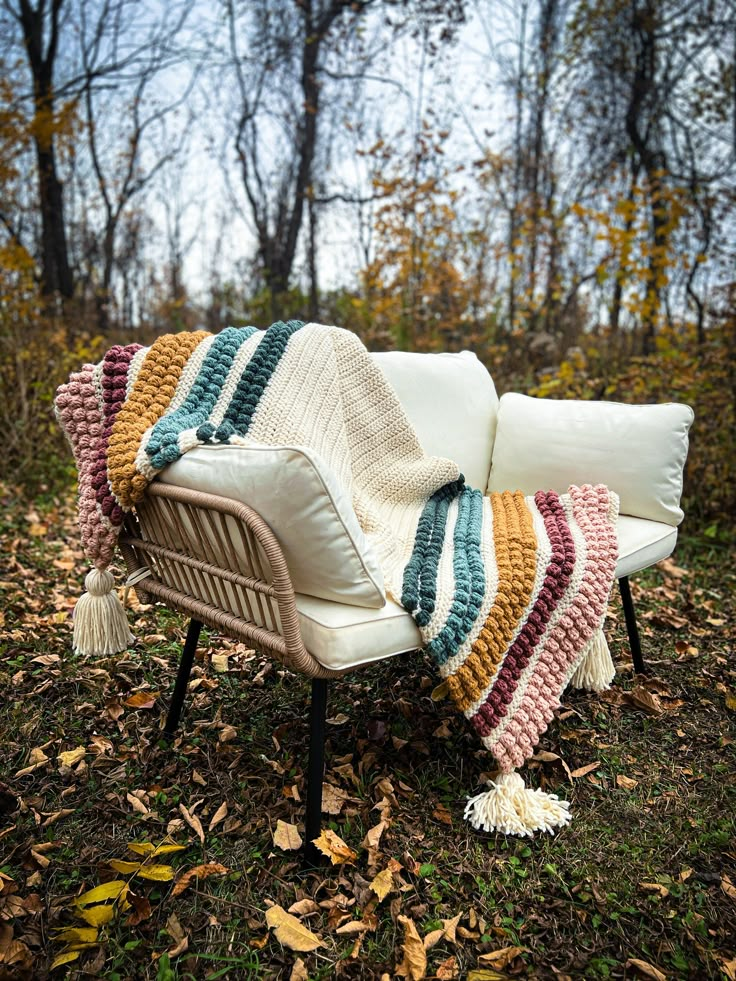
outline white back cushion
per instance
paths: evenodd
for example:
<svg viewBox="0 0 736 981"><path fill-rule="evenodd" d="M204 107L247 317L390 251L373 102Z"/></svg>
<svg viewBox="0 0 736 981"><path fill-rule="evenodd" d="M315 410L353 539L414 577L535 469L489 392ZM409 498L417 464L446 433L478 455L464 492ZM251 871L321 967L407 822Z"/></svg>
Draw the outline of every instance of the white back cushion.
<svg viewBox="0 0 736 981"><path fill-rule="evenodd" d="M376 557L359 525L350 500L325 462L313 451L298 447L221 445L195 447L163 470L159 477L162 482L233 499L251 506L268 523L281 545L295 590L300 593L361 607L379 608L386 604L383 577ZM235 537L232 545L239 547Z"/></svg>
<svg viewBox="0 0 736 981"><path fill-rule="evenodd" d="M372 356L396 393L418 436L421 446L427 454L451 459L459 465L469 485L482 490L487 486L496 427L498 399L492 377L473 352L464 352L435 354L399 352L376 353Z"/></svg>
<svg viewBox="0 0 736 981"><path fill-rule="evenodd" d="M680 504L684 468L688 449L688 431L694 418L693 410L684 404L636 405L593 401L537 399L509 392L500 399L497 433L488 491L519 490L526 494L548 488L564 493L570 484L603 483L620 495L620 513L676 525L682 521L683 513Z"/></svg>

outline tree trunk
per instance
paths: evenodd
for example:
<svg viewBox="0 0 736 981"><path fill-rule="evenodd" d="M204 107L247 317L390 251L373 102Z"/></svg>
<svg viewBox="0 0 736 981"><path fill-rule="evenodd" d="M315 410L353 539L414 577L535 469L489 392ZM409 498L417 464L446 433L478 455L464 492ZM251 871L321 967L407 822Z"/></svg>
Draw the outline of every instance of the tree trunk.
<svg viewBox="0 0 736 981"><path fill-rule="evenodd" d="M35 141L39 178L39 201L42 223L42 293L47 296L59 294L67 299L73 295L73 282L69 262L63 211L63 189L57 175L54 150L51 140L43 142L37 137Z"/></svg>

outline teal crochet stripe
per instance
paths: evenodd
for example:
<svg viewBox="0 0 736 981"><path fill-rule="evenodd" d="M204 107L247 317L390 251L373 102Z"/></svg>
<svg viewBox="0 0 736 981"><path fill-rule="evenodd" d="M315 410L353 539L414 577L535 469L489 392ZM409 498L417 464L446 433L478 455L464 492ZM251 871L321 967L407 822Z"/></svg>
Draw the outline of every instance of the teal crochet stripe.
<svg viewBox="0 0 736 981"><path fill-rule="evenodd" d="M404 570L402 586L402 606L411 613L419 626L427 626L435 607L438 564L444 544L447 520L450 503L464 490L464 478L461 474L459 479L441 487L427 501L419 520L412 555Z"/></svg>
<svg viewBox="0 0 736 981"><path fill-rule="evenodd" d="M427 650L440 665L456 654L460 646L469 635L479 614L485 590L486 581L485 570L481 552L482 506L483 496L480 491L465 487L458 503L458 513L454 535L453 567L455 584L455 592L446 622L438 634L427 646Z"/></svg>
<svg viewBox="0 0 736 981"><path fill-rule="evenodd" d="M222 421L215 431L211 423L207 423L198 430L197 436L207 443L213 439L225 443L233 436L245 436L249 428L260 400L287 347L289 340L293 334L304 326L303 321L290 321L286 323L279 321L268 328L255 353L246 366L229 406Z"/></svg>
<svg viewBox="0 0 736 981"><path fill-rule="evenodd" d="M219 397L233 362L242 346L257 332L255 327L234 328L229 326L214 338L190 391L179 409L163 417L156 423L145 449L153 467L161 469L181 456L178 441L179 434L187 430L195 430L206 423Z"/></svg>

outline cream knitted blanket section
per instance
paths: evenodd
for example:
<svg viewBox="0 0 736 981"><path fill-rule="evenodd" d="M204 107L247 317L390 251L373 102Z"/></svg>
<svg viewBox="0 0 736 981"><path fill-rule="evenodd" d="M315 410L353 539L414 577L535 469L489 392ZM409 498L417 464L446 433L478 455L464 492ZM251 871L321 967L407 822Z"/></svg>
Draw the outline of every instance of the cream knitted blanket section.
<svg viewBox="0 0 736 981"><path fill-rule="evenodd" d="M134 345L113 347L98 365L86 365L57 391L56 412L73 449L79 474L79 516L83 545L94 567L75 615L75 646L84 653L108 653L124 649L132 639L107 570L125 513L135 506L156 474L191 448L208 443L302 445L318 452L351 497L357 518L381 564L387 591L412 615L454 701L499 763L500 774L487 791L469 802L466 814L474 826L520 834L553 829L569 820L567 804L550 794L528 790L514 770L531 755L570 681L598 689L608 686L614 672L601 630L616 563L617 497L602 486L571 487L565 496L542 490L526 499L519 492L487 495L468 487L454 462L425 454L393 390L354 333L338 328L292 321L261 330L229 327L216 335L201 331L161 336L149 349Z"/></svg>

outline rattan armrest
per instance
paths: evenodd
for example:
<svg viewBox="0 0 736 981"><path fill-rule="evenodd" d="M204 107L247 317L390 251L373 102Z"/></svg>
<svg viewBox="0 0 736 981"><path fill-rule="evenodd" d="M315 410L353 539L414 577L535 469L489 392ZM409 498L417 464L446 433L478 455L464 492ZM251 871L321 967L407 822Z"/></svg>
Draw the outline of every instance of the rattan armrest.
<svg viewBox="0 0 736 981"><path fill-rule="evenodd" d="M275 657L290 669L313 678L331 678L343 673L324 668L305 648L300 631L293 586L280 544L270 527L259 514L245 504L226 498L161 483L152 483L136 509L127 516L119 544L130 577L147 570L151 573L137 583L135 589L142 599L153 598L220 631Z"/></svg>

